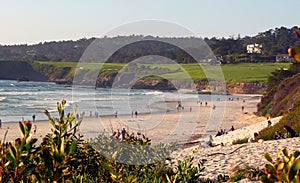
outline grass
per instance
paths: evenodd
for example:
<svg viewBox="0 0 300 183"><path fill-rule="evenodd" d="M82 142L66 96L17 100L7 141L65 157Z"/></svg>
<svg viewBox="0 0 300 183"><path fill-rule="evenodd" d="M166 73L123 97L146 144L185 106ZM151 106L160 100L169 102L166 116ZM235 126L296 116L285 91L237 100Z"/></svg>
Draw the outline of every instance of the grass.
<svg viewBox="0 0 300 183"><path fill-rule="evenodd" d="M222 78L224 74L224 76L226 81L240 82L243 81L248 82L255 81L262 82L266 82L268 77L271 73L277 69L282 68L289 68L290 63L243 63L239 64L231 64L216 66L215 67L202 64L202 68L197 64L144 64L145 67L153 70L161 68L168 68L171 72L161 75L161 77L169 79L184 78L191 78L194 80L199 80L207 78L218 79ZM107 63L103 64L95 63L88 63L66 62L38 62L41 64L45 64L52 65L58 68L66 67L77 68L75 67L82 68L93 71L98 70L101 68L101 72L109 72L118 71L128 64L116 63ZM137 67L141 67L140 63Z"/></svg>

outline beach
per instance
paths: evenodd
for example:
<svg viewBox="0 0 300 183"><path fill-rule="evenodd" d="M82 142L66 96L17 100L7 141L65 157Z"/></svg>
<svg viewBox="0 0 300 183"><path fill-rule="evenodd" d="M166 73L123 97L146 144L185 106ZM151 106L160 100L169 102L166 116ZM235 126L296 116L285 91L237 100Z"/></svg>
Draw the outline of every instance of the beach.
<svg viewBox="0 0 300 183"><path fill-rule="evenodd" d="M273 156L280 150L286 147L290 150L300 149L300 138L287 139L257 143L249 143L241 145L232 145L232 141L236 139L248 138L261 129L267 127L267 121L265 117L260 117L255 115L257 103L261 100L259 96L239 96L248 100L220 101L207 101L207 107L203 101L201 106L200 101L190 101L183 103L184 109L177 111L162 113L127 115L91 117L84 117L80 129L85 139L97 137L101 133L111 134L115 131L125 128L128 133L139 133L144 134L151 139L153 144L163 142L177 142L183 146L172 154L175 162L179 159L184 159L191 155L195 157L196 162L201 159L206 159L205 170L204 174L208 177L215 177L220 174L230 174L234 168L243 164L249 165L262 168L265 162L264 153L269 151ZM5 141L10 141L20 136L20 134L17 122L3 123L0 131L0 137L4 137L6 130L9 130ZM37 126L37 132L32 136L39 139L51 131L51 126L49 122L44 120L32 123ZM201 146L202 137L207 136L207 134L213 134L213 143L219 146L206 148ZM218 137L214 137L218 129L224 129L229 133ZM281 117L271 119L273 124L277 123ZM176 103L169 103L170 107L176 108ZM197 142L185 147L185 145L191 142ZM234 126L235 131L229 131L232 126ZM213 123L209 126L205 123ZM223 142L224 146L219 145ZM215 105L215 109L211 108ZM222 120L216 122L215 120Z"/></svg>
<svg viewBox="0 0 300 183"><path fill-rule="evenodd" d="M116 118L114 115L106 116L101 116L97 118L94 116L91 117L86 114L81 124L80 129L86 139L92 138L97 136L104 131L108 134L118 130L126 129L128 133L135 132L133 133L139 132L152 139L152 143L169 142L177 141L182 143L192 141L199 138L208 132L214 134L216 133L216 130L222 129L229 130L233 126L238 129L248 125L254 123L264 120L264 117L257 117L254 113L256 110L256 106L260 99L256 96L250 96L240 96L250 99L243 102L242 100L226 101L207 101L207 107L204 101L202 101L202 105L196 101L188 101L181 104L185 107L179 111L174 111L162 113L138 114L137 116L133 115L118 115ZM8 142L20 136L18 122L10 122L8 123L2 123L2 127L0 130L0 137L4 137L6 130L9 130L6 139ZM43 120L34 122L33 123L37 128L36 132L32 137L39 138L50 132L51 126L47 120ZM167 103L168 107L176 109L176 102ZM215 105L216 109L212 109L213 105ZM242 111L242 106L244 106L244 111ZM27 120L32 121L32 119L24 119Z"/></svg>

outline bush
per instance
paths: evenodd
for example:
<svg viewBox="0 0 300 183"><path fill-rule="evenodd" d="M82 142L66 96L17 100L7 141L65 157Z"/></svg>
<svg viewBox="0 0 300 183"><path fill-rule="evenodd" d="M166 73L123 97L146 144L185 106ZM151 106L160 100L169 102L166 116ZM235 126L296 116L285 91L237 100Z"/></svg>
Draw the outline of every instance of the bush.
<svg viewBox="0 0 300 183"><path fill-rule="evenodd" d="M273 182L300 182L300 159L299 157L300 153L299 151L295 151L295 152L289 155L287 150L285 148L282 152L283 156L281 157L280 158L281 154L280 150L277 154L275 162L271 156L271 155L267 153L265 154L265 158L270 162L266 164L265 163L264 173L265 174L261 176L261 181L266 183Z"/></svg>
<svg viewBox="0 0 300 183"><path fill-rule="evenodd" d="M233 145L240 144L248 143L248 138L244 138L242 139L237 139L232 142Z"/></svg>

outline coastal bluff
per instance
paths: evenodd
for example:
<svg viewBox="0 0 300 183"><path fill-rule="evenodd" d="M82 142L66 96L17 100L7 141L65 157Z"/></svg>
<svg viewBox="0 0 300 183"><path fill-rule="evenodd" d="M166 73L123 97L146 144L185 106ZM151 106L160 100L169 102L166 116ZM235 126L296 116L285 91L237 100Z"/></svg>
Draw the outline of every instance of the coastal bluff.
<svg viewBox="0 0 300 183"><path fill-rule="evenodd" d="M34 64L30 62L18 61L0 61L1 66L0 69L0 79L3 80L33 81L55 82L59 84L69 84L69 85L73 83L73 75L75 71L72 71L72 69L67 67L63 68L55 68L49 65L41 67L41 66ZM263 94L266 87L266 83L252 82L231 82L226 84L227 94ZM142 80L142 79L133 84L133 89L143 89L166 90L176 90L175 86L169 81L165 79L159 80ZM112 87L115 78L118 73L113 73L108 75L100 75L97 80L96 86L102 88L108 88ZM194 81L194 87L200 91L209 87L208 81ZM85 82L90 78L88 72L84 75L87 75ZM95 83L92 80L91 83Z"/></svg>
<svg viewBox="0 0 300 183"><path fill-rule="evenodd" d="M0 79L3 80L8 80L27 81L48 81L48 78L42 74L33 69L33 68L28 62L18 61L0 61L0 66L1 64L0 71Z"/></svg>

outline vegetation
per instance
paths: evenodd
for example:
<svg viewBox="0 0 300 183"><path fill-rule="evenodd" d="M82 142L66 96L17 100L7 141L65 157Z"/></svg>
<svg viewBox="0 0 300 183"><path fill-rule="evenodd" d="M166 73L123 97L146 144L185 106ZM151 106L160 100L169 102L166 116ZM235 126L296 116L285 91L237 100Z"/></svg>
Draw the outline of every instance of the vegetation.
<svg viewBox="0 0 300 183"><path fill-rule="evenodd" d="M263 63L259 64L249 63L239 64L221 65L222 70L226 81L240 82L243 81L249 82L258 81L265 82L270 74L277 69L286 69L290 67L290 63ZM166 73L160 76L170 79L185 78L187 73L188 73L194 81L205 79L207 78L201 67L197 64L179 64L181 65L173 64L140 64L133 68L135 68L140 70L146 74L146 70L151 75L162 73ZM130 68L126 64L114 63L105 63L102 68L102 64L92 63L85 63L77 65L79 63L73 62L40 62L38 63L41 67L44 65L48 65L48 67L53 67L58 69L67 68L73 70L77 67L88 70L93 71L101 67L100 71L101 75L109 75L114 73L118 73L121 69L127 67L123 72L130 72ZM248 71L251 70L251 72Z"/></svg>
<svg viewBox="0 0 300 183"><path fill-rule="evenodd" d="M262 175L262 170L258 169L260 168L256 168L246 165L242 165L235 168L234 168L233 172L230 177L229 180L231 182L236 182L246 178L250 179L255 178L256 178L261 175Z"/></svg>
<svg viewBox="0 0 300 183"><path fill-rule="evenodd" d="M300 152L298 151L293 152L295 153L289 154L288 155L288 151L286 149L282 150L283 156L281 157L280 158L281 152L279 151L274 162L270 154L266 153L265 158L270 162L267 164L265 164L264 173L265 174L261 176L261 181L266 183L281 182L300 182L300 157L299 159Z"/></svg>
<svg viewBox="0 0 300 183"><path fill-rule="evenodd" d="M224 63L260 62L271 61L275 61L275 56L286 52L289 47L295 45L297 39L294 37L293 28L280 27L261 32L251 38L247 36L242 38L239 36L227 38L204 38L204 40L208 45L216 56ZM34 61L38 60L43 61L69 61L78 62L86 49L96 38L92 38L88 39L84 38L76 41L68 40L70 41L46 42L33 45L12 45L0 46L0 56L1 60L18 61ZM109 62L118 63L126 63L140 57L147 55L158 55L175 60L179 63L192 63L195 61L190 56L180 49L164 42L165 41L175 42L179 40L186 41L194 40L195 41L200 41L201 39L193 37L185 38L159 38L160 41L144 41L136 42L135 41L145 37L141 35L133 35L129 36L120 36L112 38L103 37L99 39L99 42L108 42L112 44L122 42L135 42L119 50L109 59ZM251 54L247 53L246 46L249 44L258 44L262 45L262 54ZM198 49L202 49L204 45L199 45ZM206 58L205 54L201 57ZM152 60L151 64L156 62ZM97 53L102 57L101 53Z"/></svg>
<svg viewBox="0 0 300 183"><path fill-rule="evenodd" d="M248 138L244 138L242 139L238 139L233 141L232 144L232 145L241 144L248 143Z"/></svg>
<svg viewBox="0 0 300 183"><path fill-rule="evenodd" d="M283 129L284 125L288 125L289 126L298 134L300 133L300 101L298 101L290 111L286 113L280 121L279 123L273 125L272 127L266 128L260 131L259 134L258 139L270 140L274 139L274 136L275 132L279 132L284 136L288 137L290 135L288 135L286 130Z"/></svg>

